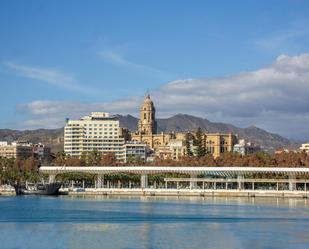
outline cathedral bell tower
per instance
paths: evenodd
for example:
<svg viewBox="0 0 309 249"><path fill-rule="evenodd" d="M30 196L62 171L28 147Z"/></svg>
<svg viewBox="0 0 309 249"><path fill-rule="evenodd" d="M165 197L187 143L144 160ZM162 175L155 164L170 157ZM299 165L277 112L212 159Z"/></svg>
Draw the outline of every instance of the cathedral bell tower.
<svg viewBox="0 0 309 249"><path fill-rule="evenodd" d="M138 133L140 134L149 135L156 134L157 130L157 124L155 120L155 108L152 100L151 99L149 94L148 94L145 99L140 109L140 119L138 125Z"/></svg>

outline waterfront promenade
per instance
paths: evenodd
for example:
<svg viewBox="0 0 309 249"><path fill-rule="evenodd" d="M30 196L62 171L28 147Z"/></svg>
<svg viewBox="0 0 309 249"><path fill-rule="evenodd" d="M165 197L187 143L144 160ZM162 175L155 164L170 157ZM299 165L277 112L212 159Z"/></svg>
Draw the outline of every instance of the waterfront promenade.
<svg viewBox="0 0 309 249"><path fill-rule="evenodd" d="M305 198L309 197L309 168L275 167L194 167L146 166L99 166L81 167L59 166L42 166L40 169L41 172L49 175L49 181L52 182L56 180L56 175L64 173L89 173L96 174L96 178L95 185L90 188L85 187L84 181L77 188L72 181L71 187L67 188L69 194L76 195L125 195L164 196L220 196L263 197L267 196L280 197L301 197ZM105 175L118 173L139 175L141 181L137 184L129 181L125 182L120 181L112 182L104 178ZM183 174L189 177L174 178L166 177L163 184L155 181L149 181L149 175L154 175L157 174Z"/></svg>
<svg viewBox="0 0 309 249"><path fill-rule="evenodd" d="M212 190L205 190L195 189L191 190L187 189L151 189L153 188L143 189L109 188L110 189L104 188L99 189L91 188L87 188L82 191L78 188L74 189L62 189L62 191L68 191L68 194L74 196L94 196L98 195L113 196L128 196L135 197L133 196L164 197L264 197L287 198L309 198L309 192L299 191L294 191L284 190L280 191L268 190L236 190L232 189L226 190L218 190L220 189Z"/></svg>

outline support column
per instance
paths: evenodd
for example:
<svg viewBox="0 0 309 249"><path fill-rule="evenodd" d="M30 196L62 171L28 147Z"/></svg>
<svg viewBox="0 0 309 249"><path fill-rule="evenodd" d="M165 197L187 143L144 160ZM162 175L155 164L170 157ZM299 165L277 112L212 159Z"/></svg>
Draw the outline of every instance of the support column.
<svg viewBox="0 0 309 249"><path fill-rule="evenodd" d="M242 175L238 175L237 178L237 186L238 190L240 190L244 189L244 176Z"/></svg>
<svg viewBox="0 0 309 249"><path fill-rule="evenodd" d="M84 190L85 186L85 181L83 179L82 183L82 187Z"/></svg>
<svg viewBox="0 0 309 249"><path fill-rule="evenodd" d="M104 175L102 174L98 174L97 177L96 184L96 188L103 188L104 186Z"/></svg>
<svg viewBox="0 0 309 249"><path fill-rule="evenodd" d="M252 182L252 190L255 190L255 184L256 183Z"/></svg>
<svg viewBox="0 0 309 249"><path fill-rule="evenodd" d="M49 183L51 183L55 182L56 175L50 174L49 177Z"/></svg>
<svg viewBox="0 0 309 249"><path fill-rule="evenodd" d="M196 189L197 187L197 182L196 181L192 181L190 180L190 189ZM197 175L195 174L191 174L190 177L190 179L195 179L197 178Z"/></svg>
<svg viewBox="0 0 309 249"><path fill-rule="evenodd" d="M296 179L295 175L289 175L289 190L292 191L296 190Z"/></svg>
<svg viewBox="0 0 309 249"><path fill-rule="evenodd" d="M176 182L177 186L177 191L179 188L179 181Z"/></svg>
<svg viewBox="0 0 309 249"><path fill-rule="evenodd" d="M278 192L279 190L279 182L277 182L276 184L277 188L276 186Z"/></svg>
<svg viewBox="0 0 309 249"><path fill-rule="evenodd" d="M144 174L142 175L141 176L141 185L140 183L141 187L142 188L148 188L148 175Z"/></svg>

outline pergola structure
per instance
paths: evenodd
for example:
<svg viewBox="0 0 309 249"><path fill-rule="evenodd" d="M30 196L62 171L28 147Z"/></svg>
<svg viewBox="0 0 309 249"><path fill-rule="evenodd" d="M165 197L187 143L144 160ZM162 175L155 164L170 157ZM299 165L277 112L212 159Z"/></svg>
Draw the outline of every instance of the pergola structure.
<svg viewBox="0 0 309 249"><path fill-rule="evenodd" d="M238 189L243 189L245 183L250 183L253 191L256 183L272 183L276 184L277 191L279 188L279 184L288 184L288 189L292 191L296 189L296 184L303 184L303 190L307 191L307 182L306 178L309 177L309 168L281 167L207 167L179 166L175 167L167 166L76 166L41 166L40 171L49 175L49 182L54 182L57 174L66 173L90 173L98 175L95 184L96 188L105 188L104 175L110 174L125 173L140 175L140 189L148 188L148 175L159 174L166 174L171 173L186 174L190 176L189 178L165 178L165 186L167 189L168 183L176 183L178 189L181 183L189 183L190 189L194 189L198 188L198 183L201 183L203 189L211 185L213 189L216 189L217 184L225 184L225 188L228 189L228 183L236 183ZM286 179L268 179L252 178L252 176L258 174L281 175L286 176ZM203 175L203 178L198 178L197 175Z"/></svg>

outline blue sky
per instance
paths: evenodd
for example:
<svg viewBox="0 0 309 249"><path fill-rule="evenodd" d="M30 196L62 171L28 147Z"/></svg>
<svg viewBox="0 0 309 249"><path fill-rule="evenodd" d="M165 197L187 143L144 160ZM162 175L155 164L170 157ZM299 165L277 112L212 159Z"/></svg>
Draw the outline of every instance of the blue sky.
<svg viewBox="0 0 309 249"><path fill-rule="evenodd" d="M189 113L216 121L228 122L242 127L254 125L285 136L300 139L309 139L309 130L302 124L309 121L305 89L309 84L307 56L309 52L309 2L296 0L286 1L96 1L78 1L0 1L0 84L1 88L0 109L0 128L12 128L25 129L62 127L65 116L76 118L92 110L136 115L138 106L148 88L152 94L158 107L158 116L164 117L178 113ZM245 91L237 79L247 72L255 73L273 66L276 69L284 64L291 68L293 63L304 69L298 78L291 79L287 74L282 75L279 82L288 81L279 87L273 76L251 86L251 79L247 82L240 81L242 85L250 85L250 91ZM226 98L236 104L227 110L222 104ZM225 80L235 82L224 90L222 85ZM221 94L227 89L235 94L235 98ZM267 99L255 97L263 95L258 85L262 85ZM204 95L196 95L198 85L203 89ZM180 105L171 100L184 98ZM179 83L177 92L172 87L174 82ZM190 79L190 89L184 89L183 85L187 87ZM196 99L200 106L191 102ZM186 93L192 97L185 99ZM286 56L284 61L277 59ZM298 90L293 88L300 83Z"/></svg>

